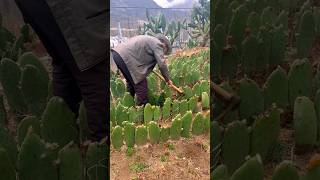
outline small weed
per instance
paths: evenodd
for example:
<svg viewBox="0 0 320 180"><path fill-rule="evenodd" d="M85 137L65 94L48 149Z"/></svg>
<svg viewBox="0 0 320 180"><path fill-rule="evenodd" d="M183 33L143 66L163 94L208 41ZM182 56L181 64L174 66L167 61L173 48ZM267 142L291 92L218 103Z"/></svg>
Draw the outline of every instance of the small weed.
<svg viewBox="0 0 320 180"><path fill-rule="evenodd" d="M143 162L135 162L129 166L130 171L137 173L144 171L148 166Z"/></svg>
<svg viewBox="0 0 320 180"><path fill-rule="evenodd" d="M134 148L129 147L126 152L126 155L129 157L131 157L135 152Z"/></svg>
<svg viewBox="0 0 320 180"><path fill-rule="evenodd" d="M160 158L161 162L167 162L168 160L168 156L164 155L160 155L162 156Z"/></svg>
<svg viewBox="0 0 320 180"><path fill-rule="evenodd" d="M170 143L169 145L168 143L168 149L172 151L173 149L174 151L174 145Z"/></svg>

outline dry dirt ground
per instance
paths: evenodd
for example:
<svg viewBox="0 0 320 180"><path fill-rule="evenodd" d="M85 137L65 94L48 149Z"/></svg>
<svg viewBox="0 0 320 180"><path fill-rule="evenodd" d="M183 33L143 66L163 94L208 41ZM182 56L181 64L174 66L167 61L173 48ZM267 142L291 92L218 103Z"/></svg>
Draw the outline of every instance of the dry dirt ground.
<svg viewBox="0 0 320 180"><path fill-rule="evenodd" d="M178 179L183 180L208 180L210 176L210 148L209 135L204 135L200 136L196 136L189 139L182 138L177 141L168 141L167 143L154 145L149 144L145 146L136 148L132 156L127 156L126 150L127 148L123 146L121 151L111 150L110 157L110 179L113 180L174 180Z"/></svg>

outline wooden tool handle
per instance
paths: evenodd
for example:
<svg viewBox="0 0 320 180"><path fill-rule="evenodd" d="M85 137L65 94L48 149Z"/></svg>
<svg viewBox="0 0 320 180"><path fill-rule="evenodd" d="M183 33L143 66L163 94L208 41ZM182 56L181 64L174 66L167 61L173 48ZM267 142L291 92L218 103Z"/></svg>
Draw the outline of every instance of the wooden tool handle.
<svg viewBox="0 0 320 180"><path fill-rule="evenodd" d="M172 86L171 87L179 93L182 94L184 94L184 92L179 88L172 84ZM165 77L161 77L163 76L161 75L155 71L152 72L155 73L161 80L166 81L164 78Z"/></svg>
<svg viewBox="0 0 320 180"><path fill-rule="evenodd" d="M216 94L220 96L226 101L232 101L230 100L234 97L232 95L217 85L215 83L211 82L211 87Z"/></svg>

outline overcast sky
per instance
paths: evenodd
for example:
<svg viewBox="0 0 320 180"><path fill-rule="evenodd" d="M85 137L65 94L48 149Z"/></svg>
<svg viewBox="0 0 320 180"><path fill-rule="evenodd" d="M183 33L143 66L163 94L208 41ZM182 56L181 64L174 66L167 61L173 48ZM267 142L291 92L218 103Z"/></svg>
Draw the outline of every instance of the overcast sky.
<svg viewBox="0 0 320 180"><path fill-rule="evenodd" d="M174 0L170 2L167 1L169 0L154 0L158 5L164 8L168 8L178 5L183 4L191 0ZM195 1L197 0L193 0L191 1Z"/></svg>

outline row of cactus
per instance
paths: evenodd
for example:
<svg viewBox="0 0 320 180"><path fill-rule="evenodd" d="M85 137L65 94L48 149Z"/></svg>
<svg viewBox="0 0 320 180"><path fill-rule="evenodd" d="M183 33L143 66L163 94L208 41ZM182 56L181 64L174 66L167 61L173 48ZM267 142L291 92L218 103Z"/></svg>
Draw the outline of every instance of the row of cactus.
<svg viewBox="0 0 320 180"><path fill-rule="evenodd" d="M84 122L80 120L85 112L84 108L80 109L78 123L74 115L64 101L58 97L52 97L49 101L43 113L40 118L35 116L28 116L19 122L17 130L17 137L12 136L5 124L0 124L0 157L1 159L0 166L6 169L5 173L0 173L0 179L16 179L17 176L20 180L39 179L49 178L53 180L64 179L105 179L109 177L108 172L108 147L105 142L97 143L89 143L84 154L77 144L82 143L88 139L85 136L81 137L78 135L83 135L88 129L83 127Z"/></svg>
<svg viewBox="0 0 320 180"><path fill-rule="evenodd" d="M240 3L237 1L220 1L216 1L216 13L212 16L217 16L212 34L212 42L214 58L213 62L214 66L214 77L216 81L222 78L227 78L232 79L241 71L248 75L252 75L255 71L263 70L269 67L273 68L285 62L286 58L286 47L289 42L288 36L290 35L288 30L289 18L288 8L282 7L283 2L272 3L262 9L258 7L264 2L248 1ZM306 1L297 13L298 19L296 23L295 34L295 39L296 57L301 59L309 57L313 44L320 33L320 13L319 8L312 6L311 1ZM272 4L278 4L278 6L270 5ZM237 67L241 65L239 70ZM296 3L301 4L301 2Z"/></svg>
<svg viewBox="0 0 320 180"><path fill-rule="evenodd" d="M195 112L199 112L202 110L208 110L210 107L210 103L209 94L206 92L202 92L200 98L201 96L201 106L198 106L199 96L193 96L188 99L178 100L177 99L173 100L170 98L166 98L164 102L162 107L148 103L143 107L135 107L133 98L130 94L126 93L123 99L116 104L111 104L110 112L110 120L114 123L112 124L122 126L123 121L127 121L133 123L142 123L147 124L151 121L167 120L174 117L178 114L183 114L188 111Z"/></svg>
<svg viewBox="0 0 320 180"><path fill-rule="evenodd" d="M3 58L0 63L0 79L6 99L9 105L11 111L15 114L18 121L22 119L24 115L30 113L38 117L42 114L46 105L48 98L49 77L48 72L36 56L32 53L27 52L20 56L17 62L7 58Z"/></svg>
<svg viewBox="0 0 320 180"><path fill-rule="evenodd" d="M255 118L254 122L249 128L247 125L248 122L246 120L242 121L235 121L228 124L224 130L223 127L219 122L215 121L211 122L211 135L216 135L210 140L211 144L213 156L211 157L220 157L221 163L227 166L230 172L233 172L242 165L245 160L245 156L259 154L264 161L267 157L268 153L273 150L274 146L277 142L278 137L280 132L280 110L273 107L267 112ZM212 162L218 163L219 160L213 160ZM215 166L218 164L214 164L211 166ZM234 151L235 148L238 151Z"/></svg>
<svg viewBox="0 0 320 180"><path fill-rule="evenodd" d="M218 166L215 170L211 172L211 180L248 180L246 179L254 180L264 180L264 167L263 163L259 154L251 156L248 156L243 164L234 172L230 172L229 168L223 164ZM299 174L299 172L295 165L290 161L285 160L276 166L275 170L270 179L275 180L315 180L320 178L320 164L319 155L315 155L315 156L311 158L310 162L308 164L308 168L304 174Z"/></svg>
<svg viewBox="0 0 320 180"><path fill-rule="evenodd" d="M308 59L296 59L291 65L290 69L288 73L279 65L269 76L263 86L262 90L257 83L250 79L246 77L238 81L237 90L233 90L231 86L226 82L222 83L220 86L224 89L232 93L236 93L241 97L242 101L239 108L238 112L231 113L225 118L227 123L231 119L233 119L238 115L240 119L246 119L258 114L271 107L273 103L276 103L279 108L286 109L288 106L293 108L296 98L300 96L305 96L311 98L316 94L316 91L319 87L319 76L320 72L318 70L317 75L313 76L313 71L311 63ZM214 104L217 114L222 111L223 104L217 99Z"/></svg>
<svg viewBox="0 0 320 180"><path fill-rule="evenodd" d="M210 126L210 119L209 115L204 117L201 113L197 113L193 119L192 115L192 111L187 111L182 117L179 113L172 121L171 126L166 126L160 127L155 121L151 121L144 125L136 126L132 123L125 121L122 123L122 127L118 125L111 129L111 142L114 148L118 150L123 146L125 141L127 147L134 147L135 144L139 146L145 145L149 142L152 144L156 144L160 142L165 142L169 140L178 140L182 137L188 138L192 135L200 135L209 132Z"/></svg>

